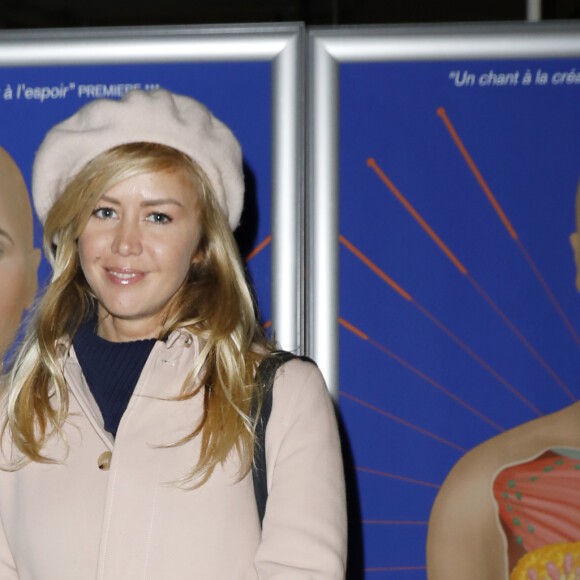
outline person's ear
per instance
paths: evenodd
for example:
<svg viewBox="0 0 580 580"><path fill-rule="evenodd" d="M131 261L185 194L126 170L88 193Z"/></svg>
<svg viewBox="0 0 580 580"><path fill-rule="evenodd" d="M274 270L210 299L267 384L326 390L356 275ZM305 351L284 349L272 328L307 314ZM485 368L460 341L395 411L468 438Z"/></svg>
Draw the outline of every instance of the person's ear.
<svg viewBox="0 0 580 580"><path fill-rule="evenodd" d="M191 259L191 265L198 264L203 260L203 257L200 251L198 249L193 255Z"/></svg>

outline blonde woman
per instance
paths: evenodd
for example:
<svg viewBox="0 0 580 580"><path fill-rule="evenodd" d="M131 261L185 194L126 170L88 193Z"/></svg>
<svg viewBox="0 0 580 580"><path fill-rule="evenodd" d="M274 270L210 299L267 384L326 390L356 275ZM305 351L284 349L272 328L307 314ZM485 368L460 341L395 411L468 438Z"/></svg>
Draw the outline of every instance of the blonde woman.
<svg viewBox="0 0 580 580"><path fill-rule="evenodd" d="M251 413L252 401L261 401L261 383L255 379L258 362L272 350L257 322L232 233L240 218L244 189L240 148L231 131L196 100L159 90L149 93L134 90L119 101L100 100L89 104L48 133L36 156L32 188L36 210L45 228L43 244L54 272L13 370L5 403L6 418L2 441L5 471L0 474L0 515L4 533L0 539L0 577L28 579L164 579L343 578L345 565L345 507L340 450L333 409L316 365L296 360L284 364L276 375L265 445L269 496L261 528L251 476L255 423Z"/></svg>

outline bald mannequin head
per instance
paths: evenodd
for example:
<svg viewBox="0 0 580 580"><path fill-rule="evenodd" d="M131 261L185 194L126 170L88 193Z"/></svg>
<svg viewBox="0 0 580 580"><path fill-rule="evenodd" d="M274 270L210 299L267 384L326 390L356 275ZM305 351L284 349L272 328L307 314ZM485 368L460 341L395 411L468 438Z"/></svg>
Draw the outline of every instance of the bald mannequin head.
<svg viewBox="0 0 580 580"><path fill-rule="evenodd" d="M18 328L23 312L33 301L37 288L37 271L41 252L33 247L33 228L32 213L28 194L25 183L20 171L8 153L0 146L0 365L5 351L10 345Z"/></svg>

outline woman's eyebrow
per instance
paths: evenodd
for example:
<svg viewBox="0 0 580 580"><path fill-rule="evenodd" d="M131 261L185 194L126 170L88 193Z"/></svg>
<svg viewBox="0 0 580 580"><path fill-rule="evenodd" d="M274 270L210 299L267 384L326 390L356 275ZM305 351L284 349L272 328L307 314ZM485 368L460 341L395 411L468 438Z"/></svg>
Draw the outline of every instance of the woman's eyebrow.
<svg viewBox="0 0 580 580"><path fill-rule="evenodd" d="M106 202L118 205L120 205L120 201L115 198L105 195L103 195L100 199L99 201L106 201Z"/></svg>
<svg viewBox="0 0 580 580"><path fill-rule="evenodd" d="M157 199L146 200L140 203L144 207L160 205L165 205L169 204L178 206L182 208L184 207L182 203L175 199L171 198L161 198Z"/></svg>

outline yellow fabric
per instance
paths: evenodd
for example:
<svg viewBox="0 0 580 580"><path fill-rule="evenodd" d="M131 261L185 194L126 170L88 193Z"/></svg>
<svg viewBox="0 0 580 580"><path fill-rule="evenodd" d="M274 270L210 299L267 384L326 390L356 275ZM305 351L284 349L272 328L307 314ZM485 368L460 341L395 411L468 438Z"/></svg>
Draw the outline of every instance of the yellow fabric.
<svg viewBox="0 0 580 580"><path fill-rule="evenodd" d="M571 543L558 543L544 546L527 553L520 559L510 576L510 580L580 580L580 541Z"/></svg>

